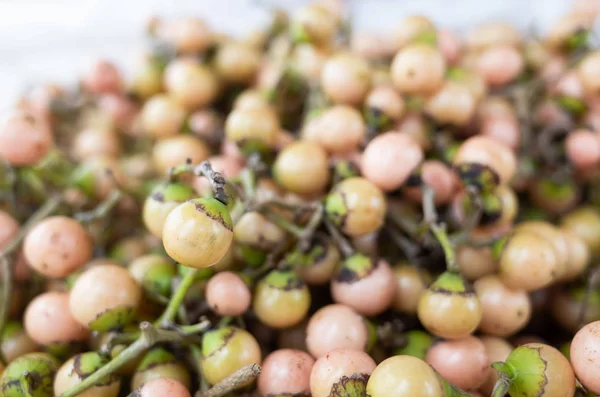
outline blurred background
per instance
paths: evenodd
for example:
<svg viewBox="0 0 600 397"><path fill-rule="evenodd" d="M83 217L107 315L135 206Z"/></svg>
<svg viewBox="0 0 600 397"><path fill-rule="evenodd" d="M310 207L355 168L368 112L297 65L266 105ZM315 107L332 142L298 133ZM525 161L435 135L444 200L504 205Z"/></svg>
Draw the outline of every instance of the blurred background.
<svg viewBox="0 0 600 397"><path fill-rule="evenodd" d="M95 58L102 57L116 61L126 72L133 57L145 43L144 26L149 17L155 15L167 17L190 15L203 16L211 27L236 35L243 34L269 20L268 7L276 6L292 10L305 2L300 0L75 0L0 0L0 109L6 108L30 85L45 81L74 82L78 73ZM351 7L355 30L380 32L390 28L408 14L423 13L432 19L438 26L459 29L485 22L501 20L511 22L522 29L534 29L541 32L570 6L570 0L356 0L348 2Z"/></svg>

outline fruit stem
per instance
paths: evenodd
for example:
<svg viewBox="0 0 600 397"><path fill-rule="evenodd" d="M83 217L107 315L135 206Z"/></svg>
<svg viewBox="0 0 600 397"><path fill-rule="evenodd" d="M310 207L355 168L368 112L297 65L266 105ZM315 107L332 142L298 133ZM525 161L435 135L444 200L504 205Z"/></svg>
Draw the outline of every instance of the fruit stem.
<svg viewBox="0 0 600 397"><path fill-rule="evenodd" d="M74 397L83 392L113 373L143 352L145 350L160 342L179 342L183 341L181 335L174 331L164 330L160 330L156 328L148 322L142 322L140 325L141 336L108 363L91 374L80 383L63 393L57 397Z"/></svg>
<svg viewBox="0 0 600 397"><path fill-rule="evenodd" d="M167 175L168 179L170 182L174 182L179 175L186 173L193 173L194 171L194 167L191 163L191 159L188 159L186 163L175 167L172 167L168 170Z"/></svg>
<svg viewBox="0 0 600 397"><path fill-rule="evenodd" d="M233 317L231 316L223 316L219 321L217 325L217 328L220 328L228 326L233 320Z"/></svg>
<svg viewBox="0 0 600 397"><path fill-rule="evenodd" d="M401 211L390 210L387 214L389 220L400 229L409 236L414 237L418 235L419 229L419 225L408 215L410 214L399 212Z"/></svg>
<svg viewBox="0 0 600 397"><path fill-rule="evenodd" d="M3 256L8 256L19 246L21 242L31 229L38 223L47 217L58 208L62 201L61 195L54 195L49 198L27 221L17 234L4 248L0 253Z"/></svg>
<svg viewBox="0 0 600 397"><path fill-rule="evenodd" d="M305 226L300 238L300 242L299 247L302 252L306 251L310 246L310 241L314 233L321 223L323 219L324 211L323 205L321 203L317 203L317 206L308 222Z"/></svg>
<svg viewBox="0 0 600 397"><path fill-rule="evenodd" d="M159 319L155 323L155 325L169 326L173 321L178 312L179 308L182 304L189 289L194 282L198 271L199 270L194 268L186 273L171 298L165 310Z"/></svg>
<svg viewBox="0 0 600 397"><path fill-rule="evenodd" d="M109 195L106 199L101 202L98 206L93 209L89 211L81 212L74 215L74 218L78 221L82 223L88 223L93 221L99 219L106 217L111 210L118 204L123 195L121 191L115 188Z"/></svg>
<svg viewBox="0 0 600 397"><path fill-rule="evenodd" d="M221 173L214 171L209 161L204 161L197 165L191 165L191 159L188 159L186 163L175 167L172 167L168 170L167 175L169 181L173 181L180 175L186 173L192 173L197 176L203 176L207 178L211 185L215 198L226 205L231 199L225 191L225 187L228 183Z"/></svg>
<svg viewBox="0 0 600 397"><path fill-rule="evenodd" d="M283 240L270 252L268 254L263 264L259 267L246 274L253 281L260 277L278 265L277 261L278 261L282 253L286 251L289 247L293 239L286 239L288 240Z"/></svg>
<svg viewBox="0 0 600 397"><path fill-rule="evenodd" d="M0 159L0 197L5 197L10 209L13 213L17 213L17 204L15 187L17 179L17 174L14 168L4 159Z"/></svg>
<svg viewBox="0 0 600 397"><path fill-rule="evenodd" d="M261 211L270 221L274 223L278 226L291 234L298 239L302 238L303 234L303 229L299 227L295 224L291 222L280 214L270 211L266 208Z"/></svg>
<svg viewBox="0 0 600 397"><path fill-rule="evenodd" d="M408 260L412 263L417 263L417 256L420 250L418 245L398 231L390 225L387 225L384 229L388 234L394 243L402 252Z"/></svg>
<svg viewBox="0 0 600 397"><path fill-rule="evenodd" d="M12 293L13 277L13 272L12 265L8 258L18 247L27 234L35 225L48 216L59 206L62 201L60 195L56 195L49 198L27 221L24 226L20 229L15 237L5 246L4 250L0 252L0 264L2 267L2 287L3 295L0 304L0 341L5 326ZM4 361L0 352L0 361Z"/></svg>
<svg viewBox="0 0 600 397"><path fill-rule="evenodd" d="M341 233L329 220L325 218L324 222L332 238L335 242L344 257L347 258L351 256L355 253L354 249L348 241Z"/></svg>
<svg viewBox="0 0 600 397"><path fill-rule="evenodd" d="M3 254L0 258L0 264L2 271L2 303L0 306L0 342L2 341L2 337L8 315L8 307L12 292L12 286L13 270L11 264ZM0 362L6 366L7 362L2 351L0 351Z"/></svg>
<svg viewBox="0 0 600 397"><path fill-rule="evenodd" d="M199 334L205 331L212 326L211 322L207 319L205 317L202 321L196 324L190 325L178 326L177 329L179 331L185 335L190 335Z"/></svg>
<svg viewBox="0 0 600 397"><path fill-rule="evenodd" d="M231 375L222 380L205 392L199 391L195 393L195 397L221 397L245 385L257 377L261 371L261 367L257 364L251 364L241 368Z"/></svg>
<svg viewBox="0 0 600 397"><path fill-rule="evenodd" d="M443 385L444 389L444 397L472 397L472 395L466 392L465 392L459 388L457 386L453 385L444 379L438 374L438 376Z"/></svg>
<svg viewBox="0 0 600 397"><path fill-rule="evenodd" d="M505 396L508 392L514 379L515 375L513 368L507 364L503 362L492 362L492 368L496 370L498 374L498 380L495 385L491 395L491 397L501 397Z"/></svg>
<svg viewBox="0 0 600 397"><path fill-rule="evenodd" d="M454 245L450 240L446 231L446 225L443 223L437 223L437 218L438 218L434 200L435 193L433 189L424 184L422 187L423 193L423 205L424 221L429 227L443 249L446 261L447 270L454 273L459 273L459 268L456 262Z"/></svg>
<svg viewBox="0 0 600 397"><path fill-rule="evenodd" d="M213 170L211 165L209 161L204 161L194 168L194 174L198 176L205 176L209 181L213 190L215 198L224 204L227 205L231 198L226 192L225 189L227 182L222 174Z"/></svg>
<svg viewBox="0 0 600 397"><path fill-rule="evenodd" d="M240 173L240 181L242 185L245 200L248 202L255 196L256 190L256 176L254 172L246 166Z"/></svg>
<svg viewBox="0 0 600 397"><path fill-rule="evenodd" d="M467 217L464 225L461 230L450 237L451 241L456 245L469 241L473 230L480 222L483 212L483 204L482 199L477 189L473 186L467 186L466 190L470 200L471 210Z"/></svg>

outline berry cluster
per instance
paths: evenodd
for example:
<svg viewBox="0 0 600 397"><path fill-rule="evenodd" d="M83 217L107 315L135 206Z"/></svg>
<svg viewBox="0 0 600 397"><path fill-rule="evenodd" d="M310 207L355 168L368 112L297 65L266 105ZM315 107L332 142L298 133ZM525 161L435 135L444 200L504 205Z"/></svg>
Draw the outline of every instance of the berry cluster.
<svg viewBox="0 0 600 397"><path fill-rule="evenodd" d="M463 36L437 27L424 15L405 16L386 36L355 33L341 1L319 0L289 15L274 10L271 25L238 39L210 30L200 18L152 19L147 26L152 43L127 79L111 61L99 61L83 74L76 87L44 85L27 92L0 124L0 395L8 397L191 397L252 396L275 397L556 397L591 396L600 393L600 269L593 262L600 257L600 53L593 49L590 30L600 8L596 0L581 0L543 36L525 35L504 22L480 25Z"/></svg>

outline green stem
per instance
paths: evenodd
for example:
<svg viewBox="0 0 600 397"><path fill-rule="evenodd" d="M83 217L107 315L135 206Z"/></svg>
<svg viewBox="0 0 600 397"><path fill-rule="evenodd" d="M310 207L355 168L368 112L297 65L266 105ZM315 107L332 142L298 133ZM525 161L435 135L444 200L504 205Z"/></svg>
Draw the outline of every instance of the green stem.
<svg viewBox="0 0 600 397"><path fill-rule="evenodd" d="M451 241L456 245L470 241L472 231L480 222L483 211L483 204L482 199L478 191L472 186L467 187L467 194L469 195L471 207L472 207L470 212L467 216L465 223L461 230L450 237Z"/></svg>
<svg viewBox="0 0 600 397"><path fill-rule="evenodd" d="M61 201L60 196L52 196L33 214L19 231L15 237L6 245L0 255L0 264L2 267L2 292L3 290L2 300L0 303L0 342L7 319L9 307L11 299L13 282L13 268L8 258L19 246L26 235L35 225L48 216L60 205ZM0 361L4 362L4 358L0 352Z"/></svg>
<svg viewBox="0 0 600 397"><path fill-rule="evenodd" d="M187 173L193 173L194 171L194 167L191 163L187 163L174 167L170 168L167 173L167 178L168 176L169 181L173 182L181 175Z"/></svg>
<svg viewBox="0 0 600 397"><path fill-rule="evenodd" d="M220 319L217 325L217 328L220 328L228 326L233 320L233 317L231 316L225 316Z"/></svg>
<svg viewBox="0 0 600 397"><path fill-rule="evenodd" d="M195 397L221 397L247 384L252 380L258 377L261 371L261 367L257 364L251 364L241 368L215 385L206 392L202 392L200 391L195 394Z"/></svg>
<svg viewBox="0 0 600 397"><path fill-rule="evenodd" d="M108 214L118 203L121 199L123 195L120 190L116 189L111 192L108 197L104 200L95 208L89 211L77 213L74 216L75 219L82 223L88 223L93 221L97 219L105 218Z"/></svg>
<svg viewBox="0 0 600 397"><path fill-rule="evenodd" d="M56 195L49 198L27 221L17 234L4 248L0 255L5 256L9 256L20 244L24 238L35 225L47 217L58 208L62 201L61 195Z"/></svg>
<svg viewBox="0 0 600 397"><path fill-rule="evenodd" d="M423 203L424 223L429 226L429 228L436 238L443 249L446 261L447 270L451 272L459 273L459 268L455 256L455 248L453 244L450 240L446 231L446 225L442 223L441 224L437 223L437 213L434 200L435 193L433 189L426 185L422 185L423 195Z"/></svg>
<svg viewBox="0 0 600 397"><path fill-rule="evenodd" d="M389 220L409 236L413 237L417 236L419 230L419 226L413 219L412 221L409 214L397 211L389 210L387 214Z"/></svg>
<svg viewBox="0 0 600 397"><path fill-rule="evenodd" d="M105 346L109 352L114 347L121 344L128 344L133 342L138 339L141 335L139 331L135 331L135 332L119 334L115 334L110 337Z"/></svg>
<svg viewBox="0 0 600 397"><path fill-rule="evenodd" d="M442 247L446 260L447 270L451 272L459 273L460 269L456 261L455 255L455 251L454 247L447 234L445 224L439 225L435 224L431 226L431 230Z"/></svg>
<svg viewBox="0 0 600 397"><path fill-rule="evenodd" d="M325 217L324 223L329 232L330 236L335 242L343 256L347 258L354 254L356 251L349 242L335 226Z"/></svg>
<svg viewBox="0 0 600 397"><path fill-rule="evenodd" d="M508 392L510 388L515 376L514 371L509 365L503 362L492 362L492 368L496 370L498 374L498 380L496 383L492 392L491 397L504 397Z"/></svg>
<svg viewBox="0 0 600 397"><path fill-rule="evenodd" d="M177 314L180 306L182 305L188 290L193 284L199 269L192 269L186 273L171 298L165 310L159 319L155 323L155 325L169 326L173 321Z"/></svg>
<svg viewBox="0 0 600 397"><path fill-rule="evenodd" d="M318 203L317 207L308 222L305 226L302 232L300 239L300 251L306 251L310 246L310 241L313 235L318 227L321 223L323 219L324 211L323 205L320 203Z"/></svg>
<svg viewBox="0 0 600 397"><path fill-rule="evenodd" d="M417 255L419 254L420 250L419 246L411 240L398 231L390 225L387 225L384 229L388 234L391 238L394 243L402 252L409 261L413 264L417 264Z"/></svg>
<svg viewBox="0 0 600 397"><path fill-rule="evenodd" d="M177 329L185 335L191 335L198 334L202 333L211 327L211 322L206 319L204 319L204 320L196 324L190 325L178 326Z"/></svg>
<svg viewBox="0 0 600 397"><path fill-rule="evenodd" d="M458 386L453 385L444 379L438 374L438 376L443 385L444 391L444 397L472 397L472 395L464 391L457 387Z"/></svg>
<svg viewBox="0 0 600 397"><path fill-rule="evenodd" d="M200 383L199 388L200 386L199 392L204 392L209 389L209 385L203 373L201 368L201 364L203 357L200 346L194 345L190 345L189 349L192 357L192 363L199 377Z"/></svg>
<svg viewBox="0 0 600 397"><path fill-rule="evenodd" d="M2 305L0 305L0 342L2 342L2 337L8 316L8 312L12 290L12 285L13 271L12 266L8 259L4 255L0 257L0 263L2 270ZM7 364L7 360L5 359L4 354L0 350L0 362L5 365Z"/></svg>
<svg viewBox="0 0 600 397"><path fill-rule="evenodd" d="M241 182L244 194L244 197L246 201L255 196L256 190L256 178L255 174L252 170L248 168L244 168L240 174L240 182Z"/></svg>
<svg viewBox="0 0 600 397"><path fill-rule="evenodd" d="M500 376L498 380L495 385L491 395L491 397L504 397L508 392L510 388L512 381L508 378L504 376Z"/></svg>
<svg viewBox="0 0 600 397"><path fill-rule="evenodd" d="M265 207L261 212L272 222L283 229L291 234L298 239L301 239L304 235L304 230L293 223L281 215L277 213L269 211Z"/></svg>
<svg viewBox="0 0 600 397"><path fill-rule="evenodd" d="M181 305L179 308L177 315L178 321L179 319L180 324L185 325L190 325L188 318L187 307L186 309L185 305Z"/></svg>
<svg viewBox="0 0 600 397"><path fill-rule="evenodd" d="M90 375L81 382L57 397L74 397L85 391L116 371L147 349L160 342L181 342L182 338L177 332L157 329L148 322L144 322L140 324L141 335L138 339L105 365Z"/></svg>
<svg viewBox="0 0 600 397"><path fill-rule="evenodd" d="M264 262L260 267L253 270L247 274L251 280L256 280L267 272L276 267L278 261L280 257L289 247L293 239L288 239L280 242L267 256Z"/></svg>

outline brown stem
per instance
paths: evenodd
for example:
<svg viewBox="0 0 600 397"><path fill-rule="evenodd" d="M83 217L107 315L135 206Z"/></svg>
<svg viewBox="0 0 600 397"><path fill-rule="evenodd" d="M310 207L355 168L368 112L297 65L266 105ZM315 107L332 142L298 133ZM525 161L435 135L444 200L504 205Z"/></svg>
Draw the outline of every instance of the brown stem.
<svg viewBox="0 0 600 397"><path fill-rule="evenodd" d="M221 397L247 384L251 381L258 377L261 371L261 367L257 364L251 364L241 368L231 375L221 381L205 392L200 391L196 392L195 397Z"/></svg>
<svg viewBox="0 0 600 397"><path fill-rule="evenodd" d="M120 190L116 189L111 192L110 195L95 208L89 211L77 213L73 217L80 222L84 223L88 223L93 221L97 219L105 218L108 214L118 203L121 199L123 195Z"/></svg>
<svg viewBox="0 0 600 397"><path fill-rule="evenodd" d="M385 227L385 230L388 234L394 243L404 254L407 259L412 263L416 263L416 259L418 254L420 250L419 246L412 241L408 238L396 230L390 225Z"/></svg>
<svg viewBox="0 0 600 397"><path fill-rule="evenodd" d="M447 270L453 272L459 273L459 268L456 262L454 245L448 237L445 223L437 223L437 218L438 218L434 200L435 194L434 190L426 185L422 185L423 195L423 204L424 222L429 228L436 238L443 249L446 261Z"/></svg>
<svg viewBox="0 0 600 397"><path fill-rule="evenodd" d="M290 245L293 241L293 239L285 239L279 243L267 256L264 263L260 267L253 270L248 274L251 279L256 279L272 269L276 267L278 259L282 254L288 250Z"/></svg>
<svg viewBox="0 0 600 397"><path fill-rule="evenodd" d="M356 252L349 242L335 226L326 218L325 218L324 222L332 238L335 242L344 257L348 258Z"/></svg>
<svg viewBox="0 0 600 397"><path fill-rule="evenodd" d="M227 181L222 174L213 170L209 161L204 161L197 165L191 165L191 159L188 159L186 163L179 166L170 168L167 173L168 181L173 181L180 175L186 173L192 173L197 176L203 176L208 179L216 199L227 205L230 199L229 195L226 193L225 188Z"/></svg>
<svg viewBox="0 0 600 397"><path fill-rule="evenodd" d="M305 226L300 237L299 247L302 252L306 251L310 246L310 241L316 230L323 220L324 210L322 203L317 203L317 206L313 214L308 222Z"/></svg>
<svg viewBox="0 0 600 397"><path fill-rule="evenodd" d="M469 241L473 230L480 222L483 212L483 201L477 189L473 186L469 186L467 189L467 194L469 195L471 206L472 206L471 211L468 215L465 223L461 230L450 237L451 241L456 245Z"/></svg>
<svg viewBox="0 0 600 397"><path fill-rule="evenodd" d="M199 176L202 175L206 177L209 181L213 190L216 199L226 205L229 203L230 198L226 192L225 187L227 183L226 179L224 178L222 174L213 170L211 165L209 161L205 161L193 169L195 174Z"/></svg>

